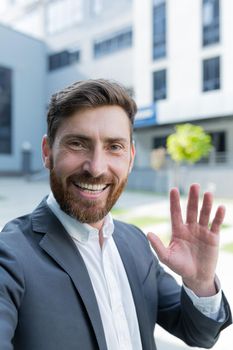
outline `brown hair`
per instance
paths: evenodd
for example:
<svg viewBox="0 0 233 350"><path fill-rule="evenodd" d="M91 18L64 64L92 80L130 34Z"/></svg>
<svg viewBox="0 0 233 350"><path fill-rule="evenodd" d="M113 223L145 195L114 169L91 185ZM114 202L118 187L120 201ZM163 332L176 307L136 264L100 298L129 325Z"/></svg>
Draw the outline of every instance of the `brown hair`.
<svg viewBox="0 0 233 350"><path fill-rule="evenodd" d="M50 146L52 146L57 131L63 120L79 110L87 108L93 108L108 105L116 105L122 107L128 116L130 123L130 136L132 142L132 135L134 119L137 109L136 103L129 95L124 87L118 83L113 81L101 79L97 79L95 80L89 80L79 81L54 94L51 99L49 106L47 117L47 132Z"/></svg>

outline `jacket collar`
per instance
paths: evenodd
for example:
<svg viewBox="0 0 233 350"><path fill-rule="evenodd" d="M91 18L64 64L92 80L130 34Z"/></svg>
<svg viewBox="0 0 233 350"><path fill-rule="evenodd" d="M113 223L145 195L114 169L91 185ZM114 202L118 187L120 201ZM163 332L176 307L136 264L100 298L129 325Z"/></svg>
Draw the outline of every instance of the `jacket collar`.
<svg viewBox="0 0 233 350"><path fill-rule="evenodd" d="M32 214L32 224L34 232L45 233L39 244L44 251L49 255L60 265L62 269L68 273L85 305L86 310L92 324L100 350L107 350L103 327L97 302L93 288L84 262L72 239L60 222L48 206L45 198L35 210ZM154 348L148 335L147 324L149 327L149 321L146 311L146 307L141 284L134 259L134 255L130 247L129 240L129 236L126 231L126 226L125 224L114 221L115 227L113 237L116 244L125 268L131 289L135 305L140 330L142 345L144 350L148 350Z"/></svg>
<svg viewBox="0 0 233 350"><path fill-rule="evenodd" d="M72 238L79 242L83 244L87 243L91 237L95 237L99 235L99 230L86 223L82 223L67 214L62 210L51 192L48 197L46 202L48 206L58 219ZM114 229L114 225L112 217L109 212L108 215L104 218L103 227L101 228L104 238L109 238L113 233Z"/></svg>
<svg viewBox="0 0 233 350"><path fill-rule="evenodd" d="M45 233L39 243L40 247L70 276L84 304L95 334L98 344L100 350L107 350L107 348L100 314L94 291L86 267L82 258L73 241L60 222L48 207L45 198L32 214L32 226L34 231L40 233Z"/></svg>

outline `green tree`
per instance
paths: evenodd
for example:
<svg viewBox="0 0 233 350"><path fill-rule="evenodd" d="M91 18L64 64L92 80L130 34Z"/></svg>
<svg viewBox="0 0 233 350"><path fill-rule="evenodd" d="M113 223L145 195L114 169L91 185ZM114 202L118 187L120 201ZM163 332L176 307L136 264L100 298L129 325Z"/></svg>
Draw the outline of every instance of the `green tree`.
<svg viewBox="0 0 233 350"><path fill-rule="evenodd" d="M211 140L211 136L205 133L202 127L188 123L184 124L175 126L175 133L168 136L167 141L167 152L175 162L176 165L174 175L174 184L179 188L181 192L184 192L184 183L180 184L180 164L188 164L190 165L195 163L201 159L209 154L212 148Z"/></svg>
<svg viewBox="0 0 233 350"><path fill-rule="evenodd" d="M198 161L209 154L212 148L211 141L211 136L205 133L202 127L187 123L186 124L178 125L175 128L176 132L168 136L167 141L167 152L175 162L179 164L183 162L186 163L192 164Z"/></svg>

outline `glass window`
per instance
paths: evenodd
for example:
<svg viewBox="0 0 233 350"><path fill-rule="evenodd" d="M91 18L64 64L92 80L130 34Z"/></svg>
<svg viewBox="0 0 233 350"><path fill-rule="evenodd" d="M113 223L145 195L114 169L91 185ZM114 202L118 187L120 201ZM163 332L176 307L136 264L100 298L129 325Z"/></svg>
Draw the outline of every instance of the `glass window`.
<svg viewBox="0 0 233 350"><path fill-rule="evenodd" d="M154 101L165 99L166 99L167 95L166 78L166 71L165 69L163 70L157 71L153 73L153 85L154 97Z"/></svg>
<svg viewBox="0 0 233 350"><path fill-rule="evenodd" d="M73 50L69 52L70 60L69 59L70 63L71 64L75 63L80 62L80 50L76 49Z"/></svg>
<svg viewBox="0 0 233 350"><path fill-rule="evenodd" d="M0 154L11 154L12 150L11 148L12 130L12 115L11 117L12 111L12 95L11 97L12 91L12 70L4 67L0 67Z"/></svg>
<svg viewBox="0 0 233 350"><path fill-rule="evenodd" d="M219 42L220 38L220 30L219 9L219 0L203 0L202 20L203 26L203 46L205 46Z"/></svg>
<svg viewBox="0 0 233 350"><path fill-rule="evenodd" d="M198 163L200 164L204 164L208 163L213 162L217 164L227 163L228 159L227 140L227 135L226 131L213 131L215 132L211 132L207 133L211 136L211 141L213 146L213 150L211 154L208 156L201 159Z"/></svg>
<svg viewBox="0 0 233 350"><path fill-rule="evenodd" d="M49 71L51 71L59 69L63 67L68 66L72 64L76 63L80 61L80 50L76 49L72 50L66 50L56 53L49 55L48 60L48 67Z"/></svg>
<svg viewBox="0 0 233 350"><path fill-rule="evenodd" d="M164 136L160 136L154 137L153 142L152 148L155 149L161 148L165 148L166 150L166 144L168 135Z"/></svg>
<svg viewBox="0 0 233 350"><path fill-rule="evenodd" d="M216 58L207 59L203 61L203 91L207 91L220 89L220 58L218 57L214 57Z"/></svg>
<svg viewBox="0 0 233 350"><path fill-rule="evenodd" d="M209 133L211 137L213 146L214 146L216 152L219 153L225 153L227 151L226 146L226 132L224 131L218 131L216 132L211 132Z"/></svg>
<svg viewBox="0 0 233 350"><path fill-rule="evenodd" d="M94 44L94 57L97 58L113 53L132 46L132 29L128 29L124 31L123 32L112 35L110 38L98 41L97 40Z"/></svg>
<svg viewBox="0 0 233 350"><path fill-rule="evenodd" d="M153 60L158 59L166 56L166 5L165 1L159 0L154 0L153 13Z"/></svg>

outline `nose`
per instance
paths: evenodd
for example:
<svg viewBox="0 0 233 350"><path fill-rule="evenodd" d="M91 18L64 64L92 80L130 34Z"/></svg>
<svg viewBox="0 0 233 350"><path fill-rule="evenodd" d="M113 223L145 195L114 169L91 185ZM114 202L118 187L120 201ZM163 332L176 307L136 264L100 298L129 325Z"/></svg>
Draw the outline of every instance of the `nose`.
<svg viewBox="0 0 233 350"><path fill-rule="evenodd" d="M84 162L83 166L83 170L88 172L94 177L99 177L99 176L104 174L107 170L107 162L106 155L104 152L104 150L102 150L99 148L95 148Z"/></svg>

